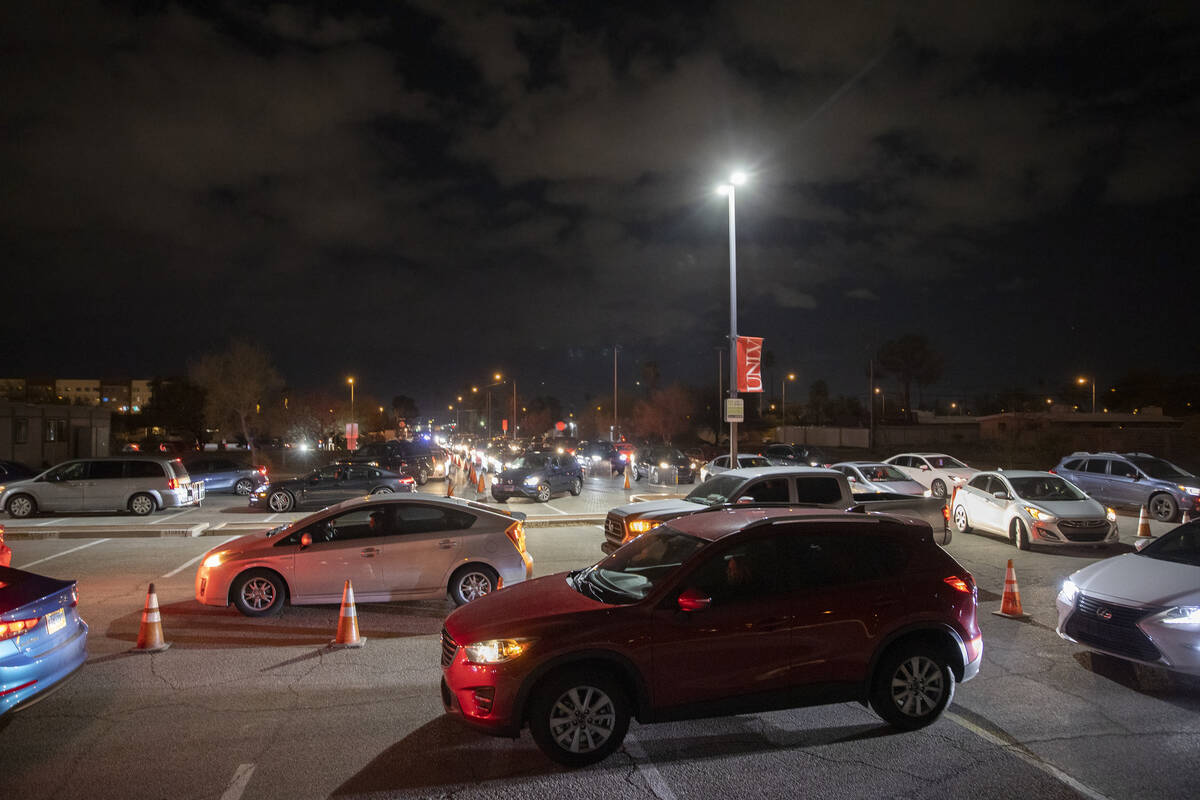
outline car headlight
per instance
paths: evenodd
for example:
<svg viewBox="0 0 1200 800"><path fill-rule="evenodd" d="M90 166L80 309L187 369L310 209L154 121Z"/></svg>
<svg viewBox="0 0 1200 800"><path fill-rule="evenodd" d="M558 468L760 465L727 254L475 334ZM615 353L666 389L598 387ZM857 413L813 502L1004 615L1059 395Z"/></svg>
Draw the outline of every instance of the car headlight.
<svg viewBox="0 0 1200 800"><path fill-rule="evenodd" d="M536 640L525 638L523 639L501 639L481 641L467 645L464 649L468 661L477 664L493 664L507 662L520 656Z"/></svg>
<svg viewBox="0 0 1200 800"><path fill-rule="evenodd" d="M964 477L952 474L950 474L947 476L953 483L960 483L964 481Z"/></svg>
<svg viewBox="0 0 1200 800"><path fill-rule="evenodd" d="M1110 507L1105 508L1106 515L1106 519L1111 522L1116 522L1117 518L1116 513L1114 509Z"/></svg>
<svg viewBox="0 0 1200 800"><path fill-rule="evenodd" d="M1031 506L1023 506L1024 510L1035 520L1045 522L1053 522L1056 518L1047 512Z"/></svg>
<svg viewBox="0 0 1200 800"><path fill-rule="evenodd" d="M660 523L655 521L643 519L628 521L627 526L630 533L639 535L658 527Z"/></svg>
<svg viewBox="0 0 1200 800"><path fill-rule="evenodd" d="M523 480L523 484L530 487L537 486L540 481L539 476L532 475L527 477Z"/></svg>
<svg viewBox="0 0 1200 800"><path fill-rule="evenodd" d="M1194 606L1180 606L1168 610L1163 616L1161 621L1166 624L1175 624L1200 625L1200 607Z"/></svg>
<svg viewBox="0 0 1200 800"><path fill-rule="evenodd" d="M1190 487L1182 485L1178 485L1178 488L1182 491L1191 496L1200 496L1200 487ZM0 491L2 491L2 487L0 487Z"/></svg>
<svg viewBox="0 0 1200 800"><path fill-rule="evenodd" d="M592 462L597 462L601 460L601 456L595 454L590 457Z"/></svg>
<svg viewBox="0 0 1200 800"><path fill-rule="evenodd" d="M659 468L662 469L666 469L670 468L671 465L667 462L664 461L659 463Z"/></svg>
<svg viewBox="0 0 1200 800"><path fill-rule="evenodd" d="M202 566L206 568L216 568L240 553L230 550L222 550L213 553L204 559Z"/></svg>
<svg viewBox="0 0 1200 800"><path fill-rule="evenodd" d="M1063 581L1059 594L1059 599L1068 604L1073 605L1078 594L1078 586L1068 579Z"/></svg>

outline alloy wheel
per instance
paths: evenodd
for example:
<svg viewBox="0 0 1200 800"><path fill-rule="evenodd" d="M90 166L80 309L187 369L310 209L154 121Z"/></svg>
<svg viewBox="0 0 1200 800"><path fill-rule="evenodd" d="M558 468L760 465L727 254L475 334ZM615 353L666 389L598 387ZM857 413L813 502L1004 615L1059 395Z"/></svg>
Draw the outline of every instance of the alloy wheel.
<svg viewBox="0 0 1200 800"><path fill-rule="evenodd" d="M945 677L941 668L934 660L918 655L901 662L891 680L891 694L893 702L899 711L908 716L915 717L923 717L936 708L945 691Z"/></svg>
<svg viewBox="0 0 1200 800"><path fill-rule="evenodd" d="M243 602L252 609L260 611L269 608L276 600L276 589L272 582L262 577L253 577L243 586L242 593Z"/></svg>
<svg viewBox="0 0 1200 800"><path fill-rule="evenodd" d="M602 747L612 735L616 719L616 710L610 697L598 688L590 686L575 686L563 693L555 702L550 711L549 726L551 735L558 746L569 753L587 753Z"/></svg>
<svg viewBox="0 0 1200 800"><path fill-rule="evenodd" d="M473 601L490 593L493 589L492 582L488 575L479 572L469 572L461 578L459 584L459 592L468 602Z"/></svg>

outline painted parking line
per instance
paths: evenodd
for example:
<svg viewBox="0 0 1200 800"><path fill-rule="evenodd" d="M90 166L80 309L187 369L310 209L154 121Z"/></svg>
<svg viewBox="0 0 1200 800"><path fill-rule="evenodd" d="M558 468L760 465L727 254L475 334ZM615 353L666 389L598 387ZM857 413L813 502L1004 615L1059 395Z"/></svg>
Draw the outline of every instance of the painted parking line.
<svg viewBox="0 0 1200 800"><path fill-rule="evenodd" d="M159 577L162 579L170 578L181 572L197 562L206 554L202 553L187 561L178 567ZM233 536L221 542L209 550L222 546L240 537L241 536Z"/></svg>
<svg viewBox="0 0 1200 800"><path fill-rule="evenodd" d="M59 557L85 549L111 540L107 538L101 538L85 544L27 563L16 568L21 569L25 569Z"/></svg>
<svg viewBox="0 0 1200 800"><path fill-rule="evenodd" d="M221 796L221 800L238 800L242 797L255 770L256 765L252 763L248 764L242 764L238 766L230 782L224 792Z"/></svg>
<svg viewBox="0 0 1200 800"><path fill-rule="evenodd" d="M191 512L196 509L186 509L184 510L164 517L152 518L154 517L148 518L145 522L141 523L147 525L154 524L160 524L168 520L170 520Z"/></svg>
<svg viewBox="0 0 1200 800"><path fill-rule="evenodd" d="M564 511L557 508L548 502L542 505L542 507L547 508L556 512L561 515L569 515L571 512Z"/></svg>
<svg viewBox="0 0 1200 800"><path fill-rule="evenodd" d="M660 800L677 800L675 796L653 762L649 761L646 753L640 742L631 734L626 734L623 746L627 753L634 759L637 770L642 773L651 792Z"/></svg>
<svg viewBox="0 0 1200 800"><path fill-rule="evenodd" d="M67 520L64 518L53 518L42 522L34 523L32 527L37 527L46 526L58 523L62 523Z"/></svg>

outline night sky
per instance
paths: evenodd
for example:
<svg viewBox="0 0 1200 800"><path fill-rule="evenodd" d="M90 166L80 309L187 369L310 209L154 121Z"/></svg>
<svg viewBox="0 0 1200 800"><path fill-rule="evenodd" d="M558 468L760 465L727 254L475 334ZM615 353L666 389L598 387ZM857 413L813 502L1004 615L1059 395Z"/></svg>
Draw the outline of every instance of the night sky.
<svg viewBox="0 0 1200 800"><path fill-rule="evenodd" d="M621 382L632 386L644 361L657 361L663 380L711 385L728 328L728 237L726 203L712 191L736 167L751 174L737 195L741 334L763 336L779 367L797 371L801 385L825 377L834 392L866 394L866 360L888 339L921 332L947 360L943 381L926 394L1063 386L1082 373L1110 382L1134 367L1178 373L1200 368L1195 326L1200 238L1200 7L1193 3L995 2L904 3L408 2L320 4L38 2L0 8L0 246L5 268L0 378L182 375L191 361L235 336L262 343L292 387L344 387L347 374L381 399L404 392L429 409L497 370L517 378L523 395L544 392L571 401L611 391L611 345L620 344Z"/></svg>

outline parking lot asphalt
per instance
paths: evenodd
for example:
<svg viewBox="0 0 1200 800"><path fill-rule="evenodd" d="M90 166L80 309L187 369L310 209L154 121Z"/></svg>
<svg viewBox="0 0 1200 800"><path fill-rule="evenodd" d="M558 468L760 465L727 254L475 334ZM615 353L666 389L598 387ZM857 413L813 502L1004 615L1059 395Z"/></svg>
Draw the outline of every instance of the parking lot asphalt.
<svg viewBox="0 0 1200 800"><path fill-rule="evenodd" d="M947 548L979 580L985 663L978 678L961 686L949 714L925 731L898 735L857 704L661 725L636 726L622 751L596 767L570 773L544 760L529 738L495 740L467 731L443 716L439 696L438 631L452 607L447 600L358 605L359 624L368 644L358 651L330 651L326 646L337 627L337 606L290 607L279 617L251 620L230 609L202 607L191 596L196 560L221 537L43 539L15 541L13 565L79 581L81 611L91 626L88 664L75 679L40 703L0 722L0 774L11 797L514 797L556 794L586 797L947 797L964 793L987 797L1192 797L1200 769L1192 756L1200 746L1200 680L1092 655L1055 635L1053 600L1062 577L1107 553L1085 549L1020 552L1000 538L960 534ZM603 532L596 524L529 529L528 544L538 576L583 566L599 558ZM154 655L132 654L147 584L155 581L169 650ZM1029 622L996 618L1008 558L1013 558Z"/></svg>

